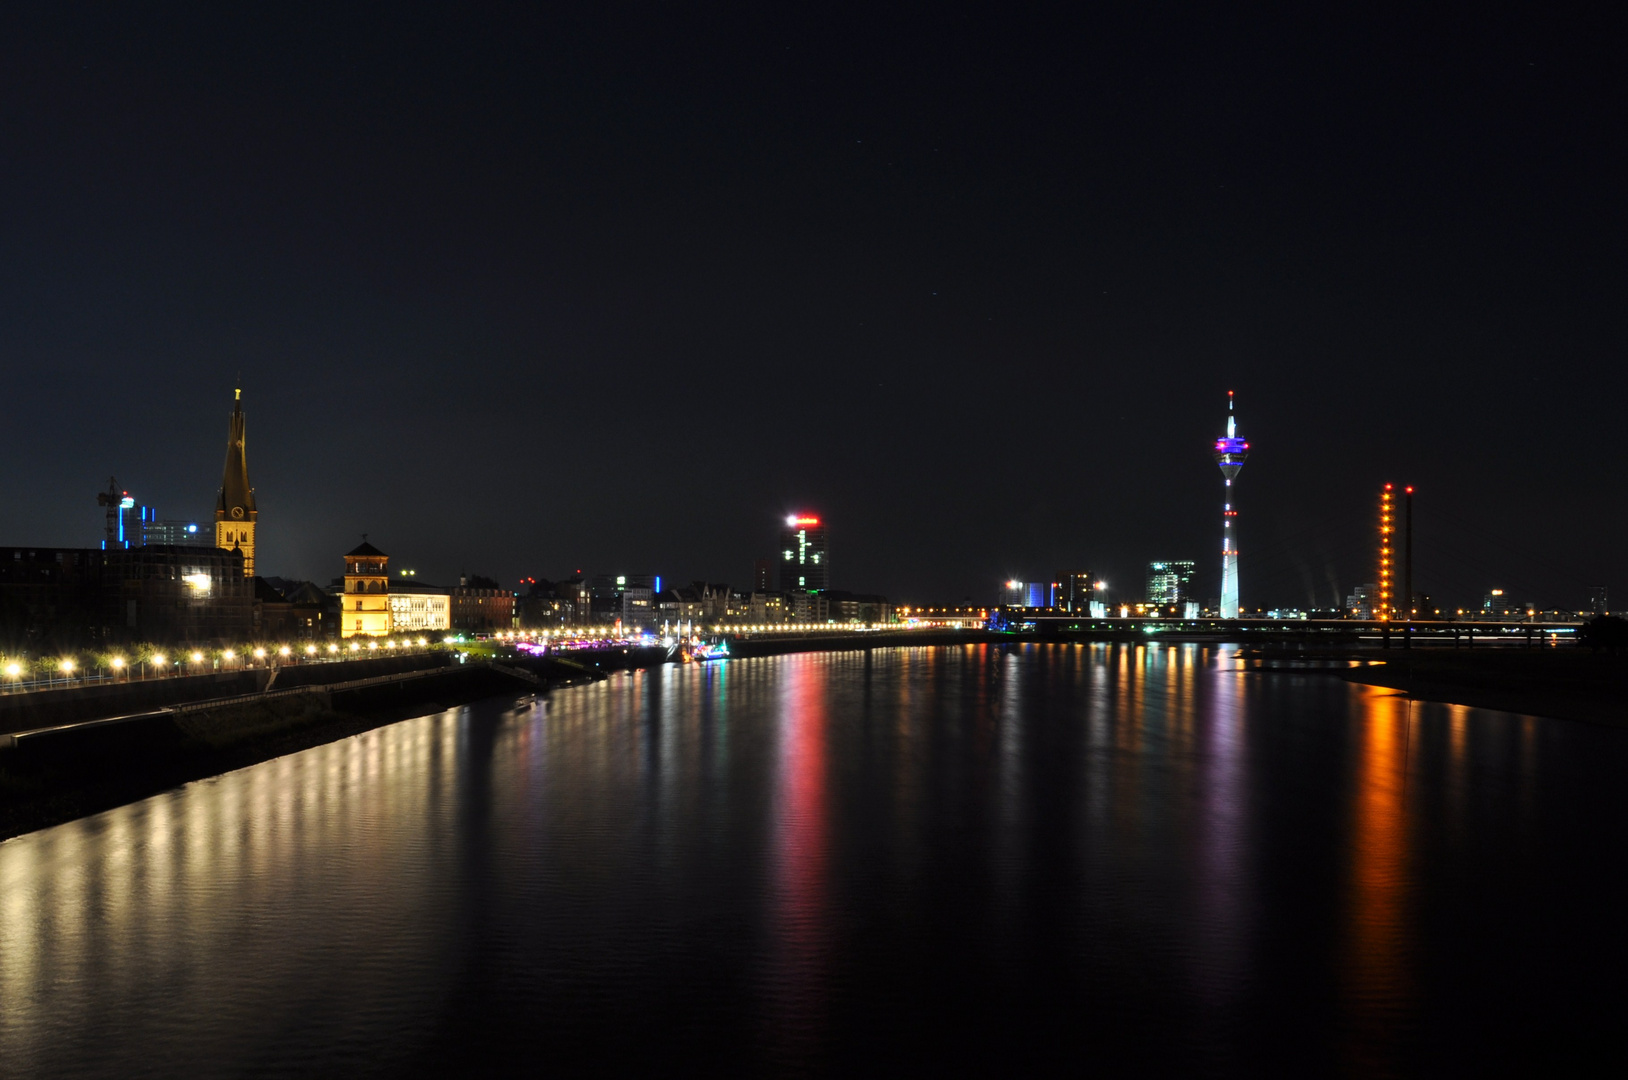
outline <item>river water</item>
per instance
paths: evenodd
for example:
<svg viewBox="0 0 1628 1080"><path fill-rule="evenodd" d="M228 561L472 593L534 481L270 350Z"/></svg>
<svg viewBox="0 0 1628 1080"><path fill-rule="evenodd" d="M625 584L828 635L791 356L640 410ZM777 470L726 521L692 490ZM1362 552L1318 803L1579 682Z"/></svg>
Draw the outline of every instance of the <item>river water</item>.
<svg viewBox="0 0 1628 1080"><path fill-rule="evenodd" d="M1587 1064L1618 1045L1628 945L1619 869L1628 837L1628 732L1407 700L1320 674L1245 673L1228 647L979 646L748 659L637 672L526 704L487 702L402 722L0 844L0 1073L6 1076L361 1075L650 1071L940 1073L976 1068L1380 1075Z"/></svg>

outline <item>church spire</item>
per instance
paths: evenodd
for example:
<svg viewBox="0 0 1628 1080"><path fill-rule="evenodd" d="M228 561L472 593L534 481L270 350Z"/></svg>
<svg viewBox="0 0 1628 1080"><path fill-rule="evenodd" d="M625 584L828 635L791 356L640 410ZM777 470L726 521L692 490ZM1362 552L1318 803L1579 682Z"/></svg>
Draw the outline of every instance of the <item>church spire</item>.
<svg viewBox="0 0 1628 1080"><path fill-rule="evenodd" d="M235 548L243 552L245 574L252 577L254 573L255 535L257 514L254 493L248 478L245 449L245 424L239 387L234 394L234 407L230 418L228 444L223 477L216 508L216 546L230 550Z"/></svg>

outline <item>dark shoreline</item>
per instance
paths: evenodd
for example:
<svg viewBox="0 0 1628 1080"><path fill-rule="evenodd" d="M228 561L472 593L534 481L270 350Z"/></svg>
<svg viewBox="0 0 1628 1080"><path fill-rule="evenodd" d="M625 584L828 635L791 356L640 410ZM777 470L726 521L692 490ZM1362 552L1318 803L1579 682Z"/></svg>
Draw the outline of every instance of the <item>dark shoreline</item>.
<svg viewBox="0 0 1628 1080"><path fill-rule="evenodd" d="M1312 651L1287 648L1250 649L1240 653L1253 671L1334 675L1347 681L1392 689L1416 699L1619 728L1628 728L1628 657L1573 647L1528 649L1503 647L1475 649L1427 648L1408 650L1353 649ZM1296 667L1307 662L1342 662L1361 662L1350 667Z"/></svg>
<svg viewBox="0 0 1628 1080"><path fill-rule="evenodd" d="M536 690L513 677L485 667L453 668L420 687L422 699L402 701L399 694L368 694L342 708L332 708L322 695L228 704L214 709L157 717L126 732L117 727L100 728L94 739L63 740L60 744L0 753L0 841L144 799L179 786L345 738L392 723L489 698L528 696Z"/></svg>

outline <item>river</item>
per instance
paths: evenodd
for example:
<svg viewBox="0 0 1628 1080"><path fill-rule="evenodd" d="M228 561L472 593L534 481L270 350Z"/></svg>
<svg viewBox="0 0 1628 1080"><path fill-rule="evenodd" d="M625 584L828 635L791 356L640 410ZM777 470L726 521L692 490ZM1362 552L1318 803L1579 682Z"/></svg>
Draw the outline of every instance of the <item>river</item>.
<svg viewBox="0 0 1628 1080"><path fill-rule="evenodd" d="M1245 673L1227 646L979 645L788 656L647 669L529 702L491 701L412 719L0 844L0 1075L13 1076L389 1075L485 1072L963 1072L969 1068L1396 1075L1580 1064L1617 1043L1628 949L1619 867L1628 835L1628 732L1407 699L1317 673Z"/></svg>

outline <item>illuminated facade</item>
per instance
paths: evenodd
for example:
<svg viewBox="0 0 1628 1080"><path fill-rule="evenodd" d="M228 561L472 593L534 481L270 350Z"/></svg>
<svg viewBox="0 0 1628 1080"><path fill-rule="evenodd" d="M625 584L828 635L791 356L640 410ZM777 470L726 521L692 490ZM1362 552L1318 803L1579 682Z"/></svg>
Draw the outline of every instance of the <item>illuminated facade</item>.
<svg viewBox="0 0 1628 1080"><path fill-rule="evenodd" d="M346 569L341 607L340 636L344 638L388 635L392 629L390 602L388 590L388 556L364 540L363 544L345 555Z"/></svg>
<svg viewBox="0 0 1628 1080"><path fill-rule="evenodd" d="M450 593L425 591L401 592L399 586L397 591L387 594L390 632L409 633L450 630L452 599Z"/></svg>
<svg viewBox="0 0 1628 1080"><path fill-rule="evenodd" d="M245 576L254 577L255 567L257 513L253 489L249 482L246 465L244 417L241 406L241 389L235 391L234 408L230 418L228 446L222 482L215 513L215 547L240 551L243 555Z"/></svg>
<svg viewBox="0 0 1628 1080"><path fill-rule="evenodd" d="M1214 448L1215 458L1225 478L1225 496L1223 516L1223 567L1220 615L1222 619L1237 619L1240 610L1239 594L1238 553L1235 521L1237 514L1234 503L1233 485L1239 471L1243 467L1249 446L1237 433L1233 407L1233 393L1229 390L1226 436L1216 441Z"/></svg>
<svg viewBox="0 0 1628 1080"><path fill-rule="evenodd" d="M781 533L781 591L786 593L809 592L823 592L829 588L829 569L826 527L818 516L807 514L794 514L787 517Z"/></svg>
<svg viewBox="0 0 1628 1080"><path fill-rule="evenodd" d="M1191 561L1157 561L1148 564L1146 601L1151 605L1172 605L1183 604L1190 600L1195 564Z"/></svg>
<svg viewBox="0 0 1628 1080"><path fill-rule="evenodd" d="M1394 611L1394 522L1393 485L1387 483L1382 491L1380 501L1378 575L1372 613L1373 618L1380 621L1390 621Z"/></svg>

